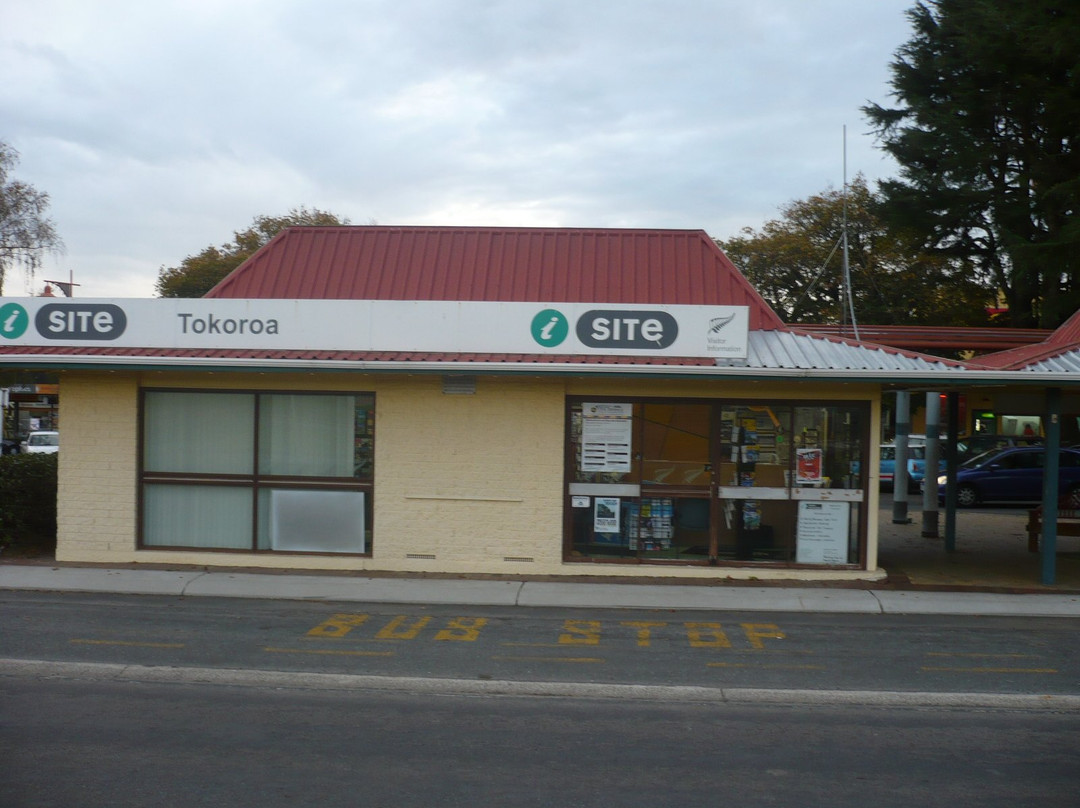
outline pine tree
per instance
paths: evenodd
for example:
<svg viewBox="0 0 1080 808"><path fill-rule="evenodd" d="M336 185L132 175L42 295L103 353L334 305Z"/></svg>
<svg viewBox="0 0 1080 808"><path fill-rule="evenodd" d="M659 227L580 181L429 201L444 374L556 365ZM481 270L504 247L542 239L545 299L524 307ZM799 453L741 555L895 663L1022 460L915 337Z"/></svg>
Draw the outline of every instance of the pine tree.
<svg viewBox="0 0 1080 808"><path fill-rule="evenodd" d="M928 0L916 4L908 13L915 35L899 51L891 66L894 109L873 104L863 108L885 148L901 165L901 178L881 183L887 217L919 233L928 249L975 263L1003 293L1009 305L1009 324L1018 327L1056 327L1080 307L1080 117L1080 7L1076 0Z"/></svg>

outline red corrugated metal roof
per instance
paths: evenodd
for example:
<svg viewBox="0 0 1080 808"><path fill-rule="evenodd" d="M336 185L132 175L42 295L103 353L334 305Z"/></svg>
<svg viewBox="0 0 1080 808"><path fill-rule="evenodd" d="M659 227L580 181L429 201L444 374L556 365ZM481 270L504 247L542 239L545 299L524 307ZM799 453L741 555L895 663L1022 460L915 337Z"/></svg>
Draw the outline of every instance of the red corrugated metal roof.
<svg viewBox="0 0 1080 808"><path fill-rule="evenodd" d="M253 299L339 299L500 301L511 302L588 302L654 305L737 305L750 307L750 330L785 330L784 324L704 231L690 230L343 226L287 228L211 290L207 297Z"/></svg>
<svg viewBox="0 0 1080 808"><path fill-rule="evenodd" d="M1080 310L1078 310L1064 323L1056 329L1048 341L1056 345L1074 345L1080 342Z"/></svg>
<svg viewBox="0 0 1080 808"><path fill-rule="evenodd" d="M1067 352L1075 350L1080 343L1080 309L1042 342L977 357L972 363L997 369L1019 369L1036 362L1047 360Z"/></svg>
<svg viewBox="0 0 1080 808"><path fill-rule="evenodd" d="M1055 333L1048 329L1029 329L935 326L909 326L861 324L858 328L859 340L899 348L919 350L988 350L1001 351L1042 343ZM793 324L789 327L802 332L823 336L854 337L854 329L851 325L821 324Z"/></svg>

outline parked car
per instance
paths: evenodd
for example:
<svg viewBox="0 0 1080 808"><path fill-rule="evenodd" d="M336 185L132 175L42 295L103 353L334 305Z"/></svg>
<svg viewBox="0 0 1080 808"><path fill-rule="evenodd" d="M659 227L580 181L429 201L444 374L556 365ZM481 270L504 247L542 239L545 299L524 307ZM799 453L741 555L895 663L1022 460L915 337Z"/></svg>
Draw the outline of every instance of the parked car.
<svg viewBox="0 0 1080 808"><path fill-rule="evenodd" d="M20 451L20 443L12 439L4 438L0 440L0 449L4 455L13 454L18 454Z"/></svg>
<svg viewBox="0 0 1080 808"><path fill-rule="evenodd" d="M21 451L24 453L54 453L58 452L59 446L59 432L55 431L31 431L21 444Z"/></svg>
<svg viewBox="0 0 1080 808"><path fill-rule="evenodd" d="M1024 503L1041 501L1043 494L1045 448L1040 446L1008 448L984 453L966 461L958 467L956 485L957 504L963 508L985 503ZM1059 496L1071 498L1080 497L1080 451L1062 448L1059 455ZM946 476L939 476L938 481L938 502L945 502Z"/></svg>
<svg viewBox="0 0 1080 808"><path fill-rule="evenodd" d="M957 459L959 463L981 454L988 452L1012 447L1035 446L1041 445L1043 441L1042 437L1032 436L1022 436L987 433L979 433L961 437L957 440Z"/></svg>
<svg viewBox="0 0 1080 808"><path fill-rule="evenodd" d="M907 464L909 491L914 492L918 491L925 476L926 468L926 447L922 442L909 443ZM879 477L881 485L889 487L894 486L895 476L896 448L895 444L884 444L880 446ZM943 459L939 464L939 472L943 472L946 468Z"/></svg>

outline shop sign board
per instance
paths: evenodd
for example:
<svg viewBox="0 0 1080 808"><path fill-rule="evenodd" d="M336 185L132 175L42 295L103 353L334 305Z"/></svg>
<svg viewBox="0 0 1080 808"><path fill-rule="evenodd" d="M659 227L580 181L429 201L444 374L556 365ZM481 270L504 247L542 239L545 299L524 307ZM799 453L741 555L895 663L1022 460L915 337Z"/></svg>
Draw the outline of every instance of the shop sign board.
<svg viewBox="0 0 1080 808"><path fill-rule="evenodd" d="M670 355L692 357L747 358L750 308L743 306L711 306L443 301L164 299L110 299L0 298L0 344L39 346L97 346L118 348L322 350L595 355Z"/></svg>

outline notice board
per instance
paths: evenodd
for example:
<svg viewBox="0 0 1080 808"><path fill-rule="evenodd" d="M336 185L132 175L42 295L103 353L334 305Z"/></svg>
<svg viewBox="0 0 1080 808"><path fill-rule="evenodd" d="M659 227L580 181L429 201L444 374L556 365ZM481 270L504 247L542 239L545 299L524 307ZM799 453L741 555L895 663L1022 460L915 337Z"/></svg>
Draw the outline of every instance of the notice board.
<svg viewBox="0 0 1080 808"><path fill-rule="evenodd" d="M819 564L847 564L850 524L850 503L843 501L799 501L796 536L797 540L796 563Z"/></svg>

